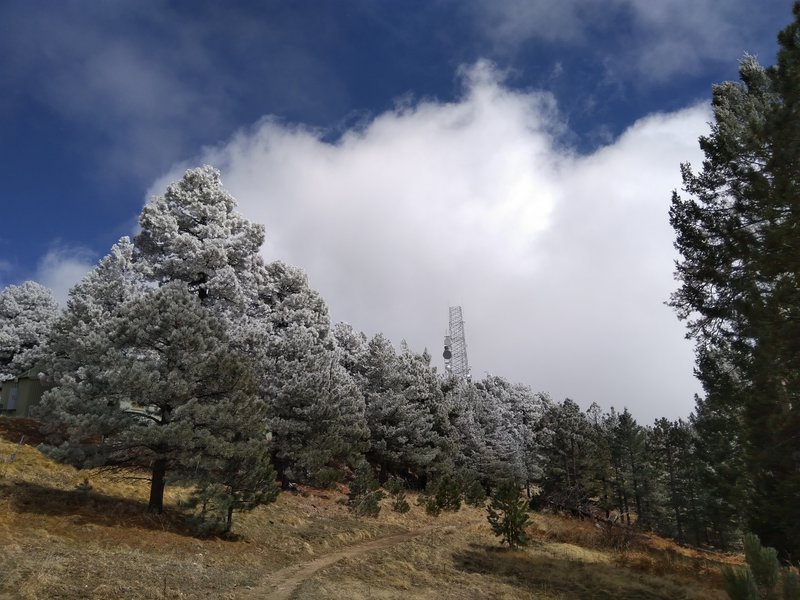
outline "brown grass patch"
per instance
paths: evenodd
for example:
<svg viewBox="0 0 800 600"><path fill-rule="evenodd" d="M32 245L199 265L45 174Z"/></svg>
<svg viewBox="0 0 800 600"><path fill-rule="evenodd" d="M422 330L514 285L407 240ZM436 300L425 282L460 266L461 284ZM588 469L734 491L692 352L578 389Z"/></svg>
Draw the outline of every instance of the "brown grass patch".
<svg viewBox="0 0 800 600"><path fill-rule="evenodd" d="M164 516L146 514L148 481L121 478L95 471L81 471L51 462L33 447L0 441L0 502L0 598L49 599L239 598L241 590L256 588L266 575L290 565L308 564L321 556L371 540L421 528L427 532L406 542L346 557L300 582L292 597L313 599L332 598L510 599L619 598L725 598L718 586L718 563L738 560L680 547L654 536L641 536L633 549L614 552L593 524L549 515L532 515L531 546L514 552L502 549L490 531L483 509L467 508L435 518L425 514L410 493L411 512L401 515L391 511L388 498L378 519L353 518L342 503L343 490L302 489L302 495L282 494L275 503L235 517L234 528L239 540L200 539L190 536L178 504L188 490L168 486ZM89 492L78 489L86 476L92 485Z"/></svg>

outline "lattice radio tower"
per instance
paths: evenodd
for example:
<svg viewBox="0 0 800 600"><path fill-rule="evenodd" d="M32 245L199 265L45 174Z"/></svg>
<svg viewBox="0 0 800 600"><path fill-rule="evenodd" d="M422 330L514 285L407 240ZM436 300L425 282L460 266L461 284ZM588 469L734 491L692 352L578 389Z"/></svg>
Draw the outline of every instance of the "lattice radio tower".
<svg viewBox="0 0 800 600"><path fill-rule="evenodd" d="M449 307L449 331L444 340L444 349L443 356L445 360L445 371L466 380L471 380L471 374L468 363L463 319L461 306L454 307Z"/></svg>

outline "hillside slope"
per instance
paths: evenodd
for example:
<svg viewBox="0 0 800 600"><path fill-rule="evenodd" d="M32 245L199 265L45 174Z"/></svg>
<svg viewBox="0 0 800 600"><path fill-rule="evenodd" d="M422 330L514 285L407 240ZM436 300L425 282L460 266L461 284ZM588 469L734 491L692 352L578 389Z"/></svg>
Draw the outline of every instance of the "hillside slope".
<svg viewBox="0 0 800 600"><path fill-rule="evenodd" d="M171 598L428 598L654 598L724 598L718 573L719 557L681 548L658 538L643 535L626 550L611 550L607 534L590 524L547 515L533 515L530 547L514 552L501 549L488 527L483 510L468 508L433 519L412 501L412 511L402 516L384 507L378 519L356 519L344 508L342 491L308 490L302 495L282 494L276 503L235 518L236 541L193 538L178 507L182 490L168 487L166 515L156 516L146 514L147 480L125 479L54 464L33 447L0 440L0 598L44 599Z"/></svg>

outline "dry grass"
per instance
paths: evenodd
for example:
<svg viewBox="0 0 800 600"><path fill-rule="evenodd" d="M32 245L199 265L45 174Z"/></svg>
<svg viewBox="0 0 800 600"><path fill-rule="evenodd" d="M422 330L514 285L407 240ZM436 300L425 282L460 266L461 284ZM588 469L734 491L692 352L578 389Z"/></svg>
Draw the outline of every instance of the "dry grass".
<svg viewBox="0 0 800 600"><path fill-rule="evenodd" d="M167 513L159 517L146 514L147 481L112 478L99 472L83 472L50 462L33 447L0 440L0 598L53 599L239 598L241 590L256 588L268 574L290 565L308 563L331 552L374 539L421 528L427 531L409 542L349 557L314 574L294 591L293 598L513 599L612 598L725 598L720 591L717 563L736 561L682 548L659 538L644 536L626 552L613 551L593 525L552 516L535 515L530 530L532 545L514 552L501 549L490 531L483 510L468 508L431 518L410 498L412 511L404 516L390 511L387 500L378 519L354 519L342 504L343 490L308 490L308 495L282 494L276 503L238 517L233 530L241 536L236 542L192 537L176 505L186 490L167 488ZM90 493L78 489L87 475L92 486Z"/></svg>
<svg viewBox="0 0 800 600"><path fill-rule="evenodd" d="M645 545L640 549L621 552L609 551L600 535L594 536L584 523L547 515L536 515L530 531L532 539L529 546L516 551L500 548L488 528L483 511L472 509L463 510L452 518L459 523L444 540L439 531L397 547L341 562L321 572L303 584L292 597L313 600L341 598L364 599L514 599L631 599L650 599L657 600L726 598L716 579L701 570L687 571L680 562L665 563L658 569L641 567L640 560L655 561L659 559ZM572 542L560 541L551 534L558 529L563 539L572 538ZM575 538L593 544L585 546L574 543ZM542 529L552 532L549 536L538 535Z"/></svg>

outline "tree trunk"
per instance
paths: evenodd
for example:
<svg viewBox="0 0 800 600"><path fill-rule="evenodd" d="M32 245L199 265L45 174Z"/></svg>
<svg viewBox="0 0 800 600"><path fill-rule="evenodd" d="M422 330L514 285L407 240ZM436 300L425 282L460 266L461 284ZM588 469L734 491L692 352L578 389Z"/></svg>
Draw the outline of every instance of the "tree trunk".
<svg viewBox="0 0 800 600"><path fill-rule="evenodd" d="M167 463L166 459L161 458L154 461L152 467L152 474L148 512L159 513L163 513L163 498L165 486L165 479Z"/></svg>
<svg viewBox="0 0 800 600"><path fill-rule="evenodd" d="M232 503L227 510L227 517L226 524L224 532L226 534L230 533L232 526L232 516L234 509Z"/></svg>

